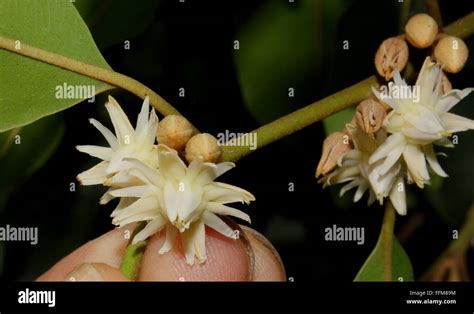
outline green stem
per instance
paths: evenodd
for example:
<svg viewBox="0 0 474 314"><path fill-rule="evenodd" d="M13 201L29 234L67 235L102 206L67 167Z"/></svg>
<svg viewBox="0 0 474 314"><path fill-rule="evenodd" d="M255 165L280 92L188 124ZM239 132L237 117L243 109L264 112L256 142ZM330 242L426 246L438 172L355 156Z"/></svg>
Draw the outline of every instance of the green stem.
<svg viewBox="0 0 474 314"><path fill-rule="evenodd" d="M122 263L120 267L120 271L130 280L136 280L138 276L141 262L145 248L147 244L147 240L132 244L134 236L139 232L146 226L146 222L140 222L135 228L133 232L123 258Z"/></svg>
<svg viewBox="0 0 474 314"><path fill-rule="evenodd" d="M376 76L372 76L358 83L314 103L293 112L261 127L252 132L257 134L257 148L261 148L273 142L302 129L314 123L322 120L337 112L347 108L369 96L371 92L371 87L379 87ZM223 147L222 160L231 161L235 161L252 152L251 146L237 146L229 145Z"/></svg>
<svg viewBox="0 0 474 314"><path fill-rule="evenodd" d="M384 281L392 281L393 279L392 263L393 259L392 257L393 249L394 223L395 223L395 209L390 201L387 201L385 208L384 216L383 221L381 232L378 240L383 242L383 261L384 277Z"/></svg>
<svg viewBox="0 0 474 314"><path fill-rule="evenodd" d="M344 109L352 106L358 103L367 97L371 92L371 87L379 87L376 76L372 76L343 90L291 113L265 125L251 132L257 134L257 148L261 148L271 143L306 127ZM467 37L474 33L474 11L451 24L444 29L447 34L463 38ZM249 154L253 151L250 146L235 146L228 143L229 145L224 146L221 159L227 161L236 161Z"/></svg>

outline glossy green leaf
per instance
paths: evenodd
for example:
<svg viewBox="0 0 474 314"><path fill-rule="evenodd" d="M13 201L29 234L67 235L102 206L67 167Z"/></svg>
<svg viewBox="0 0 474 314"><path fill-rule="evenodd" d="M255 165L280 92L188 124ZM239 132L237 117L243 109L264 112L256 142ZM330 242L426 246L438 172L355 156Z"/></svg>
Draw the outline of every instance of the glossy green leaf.
<svg viewBox="0 0 474 314"><path fill-rule="evenodd" d="M359 271L354 280L355 281L384 281L384 275L383 262L384 258L383 247L383 242L379 239L374 249ZM392 248L392 273L393 281L413 281L414 278L412 266L408 256L396 238L393 237Z"/></svg>
<svg viewBox="0 0 474 314"><path fill-rule="evenodd" d="M139 5L131 4L129 0L104 0L100 1L94 0L75 0L74 4L81 15L89 27L94 38L97 44L101 49L118 43L122 43L126 40L130 41L139 34L142 33L153 19L155 11L161 0L153 0L141 1Z"/></svg>
<svg viewBox="0 0 474 314"><path fill-rule="evenodd" d="M71 94L71 98L57 98L57 90L66 83L74 89L78 86L85 86L96 94L112 88L108 84L8 51L0 49L0 131L4 131L30 123L48 115L61 111L78 103L88 97L79 93ZM98 50L87 27L71 2L67 0L45 0L41 1L31 0L1 0L0 5L0 36L8 37L17 41L17 47L21 50L21 44L26 44L101 67L110 68Z"/></svg>

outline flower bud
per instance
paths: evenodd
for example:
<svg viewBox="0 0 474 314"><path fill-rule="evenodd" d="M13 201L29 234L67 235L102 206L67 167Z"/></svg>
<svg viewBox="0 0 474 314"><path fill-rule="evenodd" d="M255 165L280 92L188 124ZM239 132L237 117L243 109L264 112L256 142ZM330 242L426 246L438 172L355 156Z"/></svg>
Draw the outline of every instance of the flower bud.
<svg viewBox="0 0 474 314"><path fill-rule="evenodd" d="M159 144L164 144L173 149L180 151L184 149L186 144L191 137L193 133L193 128L191 124L184 117L177 115L168 115L158 124L157 135L157 139Z"/></svg>
<svg viewBox="0 0 474 314"><path fill-rule="evenodd" d="M403 38L393 37L389 38L382 42L376 53L374 62L375 62L376 71L388 81L393 77L392 73L396 68L399 72L404 69L408 61L409 53L408 46Z"/></svg>
<svg viewBox="0 0 474 314"><path fill-rule="evenodd" d="M438 26L435 20L430 16L426 14L416 14L410 18L405 27L405 32L408 42L412 45L417 48L426 48L432 45L435 40L438 33Z"/></svg>
<svg viewBox="0 0 474 314"><path fill-rule="evenodd" d="M372 135L378 131L382 126L384 120L386 116L387 112L384 106L378 102L372 99L366 99L360 103L357 107L355 115L356 125L362 130L368 134Z"/></svg>
<svg viewBox="0 0 474 314"><path fill-rule="evenodd" d="M187 142L185 150L185 156L186 160L190 163L197 156L201 156L205 162L210 162L214 163L217 162L221 154L221 148L216 138L209 134L205 133L201 133L195 135Z"/></svg>
<svg viewBox="0 0 474 314"><path fill-rule="evenodd" d="M434 57L440 64L444 65L443 70L450 73L456 73L460 71L464 66L467 60L468 56L468 49L466 45L462 39L456 37L450 36L445 36L439 40L435 47L434 52Z"/></svg>
<svg viewBox="0 0 474 314"><path fill-rule="evenodd" d="M345 134L342 132L335 132L331 134L324 140L321 158L317 167L316 173L316 177L319 177L321 174L324 175L328 174L330 172L336 167L338 158L351 148L350 140L349 139L349 135Z"/></svg>

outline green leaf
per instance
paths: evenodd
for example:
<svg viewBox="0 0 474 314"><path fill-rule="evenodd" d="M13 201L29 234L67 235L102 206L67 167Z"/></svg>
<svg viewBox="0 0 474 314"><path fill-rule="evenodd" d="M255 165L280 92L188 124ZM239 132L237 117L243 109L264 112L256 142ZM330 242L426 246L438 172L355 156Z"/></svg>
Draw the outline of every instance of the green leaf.
<svg viewBox="0 0 474 314"><path fill-rule="evenodd" d="M130 40L134 37L143 32L153 19L154 13L161 0L154 0L142 1L139 6L131 4L129 0L104 0L100 1L94 0L76 0L74 3L77 9L91 30L91 32L97 44L101 49L118 43L122 43L126 40Z"/></svg>
<svg viewBox="0 0 474 314"><path fill-rule="evenodd" d="M383 266L384 262L383 249L383 241L379 239L374 249L359 271L354 280L355 281L384 281L384 271ZM393 281L413 281L414 278L412 266L408 256L396 238L392 237L392 273Z"/></svg>
<svg viewBox="0 0 474 314"><path fill-rule="evenodd" d="M297 108L291 108L290 102L296 102L301 93L299 87L305 84L303 78L311 73L320 69L322 55L317 47L321 47L321 24L318 18L319 14L320 1L309 1L305 0L290 8L289 4L279 1L269 1L250 21L239 33L236 38L239 42L239 50L235 50L234 57L238 76L245 104L250 113L262 124L272 120ZM289 88L295 88L295 99L288 98Z"/></svg>
<svg viewBox="0 0 474 314"><path fill-rule="evenodd" d="M70 86L89 86L95 88L95 94L111 89L110 85L12 52L0 49L0 131L4 131L30 123L48 115L61 111L78 103L86 98L76 94L74 99L56 99L56 88L66 83ZM17 41L17 46L21 50L21 44L25 44L104 68L110 68L98 50L87 27L71 2L67 0L45 0L41 1L31 0L0 0L0 36L10 38Z"/></svg>
<svg viewBox="0 0 474 314"><path fill-rule="evenodd" d="M60 143L64 132L64 121L60 115L54 115L35 122L20 129L16 129L9 132L10 134L1 134L2 139L7 136L9 142L3 141L3 147L7 147L0 157L0 163L1 167L0 176L0 194L7 194L14 186L27 178L41 168L54 152Z"/></svg>

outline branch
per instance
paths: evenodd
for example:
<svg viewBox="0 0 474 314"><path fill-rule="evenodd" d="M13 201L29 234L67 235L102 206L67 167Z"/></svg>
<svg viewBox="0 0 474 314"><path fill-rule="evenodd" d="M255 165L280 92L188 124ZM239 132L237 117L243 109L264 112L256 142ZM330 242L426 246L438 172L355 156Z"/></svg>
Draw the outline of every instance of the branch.
<svg viewBox="0 0 474 314"><path fill-rule="evenodd" d="M15 49L15 40L0 36L0 48L21 55L52 65L95 79L126 90L135 95L143 99L148 95L150 98L150 104L158 110L162 115L176 114L180 114L176 109L160 96L148 87L136 80L127 76L114 71L89 64L51 52L32 46L22 43L20 49Z"/></svg>
<svg viewBox="0 0 474 314"><path fill-rule="evenodd" d="M392 271L393 267L392 263L393 261L392 257L393 249L394 225L395 221L395 209L390 201L386 202L384 216L383 220L382 229L380 235L380 239L383 244L383 259L384 281L392 281L393 279Z"/></svg>
<svg viewBox="0 0 474 314"><path fill-rule="evenodd" d="M314 123L322 120L331 115L358 103L367 97L371 92L371 86L376 88L379 87L376 76L372 76L364 80L343 90L282 117L253 131L257 134L257 148L261 148L271 143L306 127ZM458 37L463 38L467 37L474 33L474 11L451 24L444 29L447 34ZM236 161L252 152L250 146L234 146L227 143L223 148L222 160L229 161Z"/></svg>

